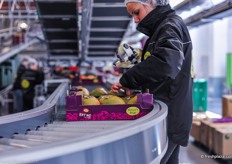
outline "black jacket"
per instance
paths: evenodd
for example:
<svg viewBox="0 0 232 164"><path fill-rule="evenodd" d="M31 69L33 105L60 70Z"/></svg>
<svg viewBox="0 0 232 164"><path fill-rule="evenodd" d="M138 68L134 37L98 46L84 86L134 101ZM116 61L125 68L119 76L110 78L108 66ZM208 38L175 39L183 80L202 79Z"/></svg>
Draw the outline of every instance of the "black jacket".
<svg viewBox="0 0 232 164"><path fill-rule="evenodd" d="M18 89L22 90L23 95L32 99L34 98L34 87L37 85L42 83L44 79L44 74L43 72L39 70L36 71L29 69L24 68L26 67L20 66L17 73L17 76L14 83L13 88L14 90Z"/></svg>
<svg viewBox="0 0 232 164"><path fill-rule="evenodd" d="M138 25L137 30L145 34L149 37L144 47L142 58L142 62L129 69L126 73L124 73L120 80L121 85L132 89L141 87L143 90L148 89L154 94L154 99L163 101L168 107L168 111L167 126L169 139L178 144L183 146L187 146L192 120L192 110L193 106L192 101L192 82L191 71L192 45L190 36L187 28L183 21L175 12L169 5L164 6L159 6L148 14Z"/></svg>

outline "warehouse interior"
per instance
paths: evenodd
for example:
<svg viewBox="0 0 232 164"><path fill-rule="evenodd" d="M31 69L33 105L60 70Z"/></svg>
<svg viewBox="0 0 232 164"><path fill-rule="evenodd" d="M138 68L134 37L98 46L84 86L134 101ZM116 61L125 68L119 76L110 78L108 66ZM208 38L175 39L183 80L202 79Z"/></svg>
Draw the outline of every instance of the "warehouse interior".
<svg viewBox="0 0 232 164"><path fill-rule="evenodd" d="M92 121L75 120L76 116L71 101L74 90L71 86L84 86L92 95L94 89L104 87L108 92L112 84L118 82L125 69L121 69L114 65L117 58L115 54L122 43L126 43L137 50L142 49L148 37L136 30L137 25L127 10L123 0L0 0L0 130L0 163L74 163L78 160L84 164L135 164L156 163L162 156L166 149L166 133L165 122L167 115L166 105L158 101L159 105L154 105L155 111L140 116L127 118L133 120L109 120L99 121L97 117ZM194 73L193 86L193 119L188 146L180 149L179 164L203 164L232 163L232 123L232 42L230 37L232 33L232 0L169 0L170 5L183 20L187 26L191 37L193 46L192 55ZM39 80L39 75L35 77L36 84L33 90L34 96L27 99L31 106L16 110L15 94L14 89L16 80L20 72L20 66L25 64L36 65L45 77ZM88 119L89 115L88 110L83 117ZM27 80L21 85L28 86ZM108 108L115 109L112 105ZM77 98L75 101L82 101ZM104 113L100 116L105 117Z"/></svg>

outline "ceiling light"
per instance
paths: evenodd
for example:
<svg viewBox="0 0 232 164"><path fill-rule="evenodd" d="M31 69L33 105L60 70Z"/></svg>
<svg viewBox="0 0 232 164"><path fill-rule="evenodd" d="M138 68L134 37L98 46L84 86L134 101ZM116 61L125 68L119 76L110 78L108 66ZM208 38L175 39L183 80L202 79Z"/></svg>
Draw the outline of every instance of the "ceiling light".
<svg viewBox="0 0 232 164"><path fill-rule="evenodd" d="M169 2L172 7L174 7L183 2L185 0L170 0L170 2Z"/></svg>

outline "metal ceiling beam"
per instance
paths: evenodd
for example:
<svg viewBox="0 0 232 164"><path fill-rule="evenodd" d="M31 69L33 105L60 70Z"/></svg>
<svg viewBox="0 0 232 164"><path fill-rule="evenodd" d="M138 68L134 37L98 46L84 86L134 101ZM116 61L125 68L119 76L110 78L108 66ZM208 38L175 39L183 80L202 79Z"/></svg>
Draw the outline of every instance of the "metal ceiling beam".
<svg viewBox="0 0 232 164"><path fill-rule="evenodd" d="M224 18L232 15L232 0L227 0L229 1L225 1L215 6L210 8L211 9L204 10L194 15L189 17L184 20L187 26L193 27L208 23L210 23L214 21L219 19L223 19ZM223 14L224 13L226 14Z"/></svg>
<svg viewBox="0 0 232 164"><path fill-rule="evenodd" d="M191 8L202 4L205 3L205 0L186 0L184 1L178 5L174 7L174 8L178 13L183 11L186 10L190 10Z"/></svg>
<svg viewBox="0 0 232 164"><path fill-rule="evenodd" d="M121 41L122 38L118 38L114 37L116 38L101 37L90 37L90 40L93 41Z"/></svg>
<svg viewBox="0 0 232 164"><path fill-rule="evenodd" d="M104 57L101 57L97 56L99 57L93 56L88 56L87 55L86 60L91 61L112 61L112 62L116 60L116 58L112 56L113 57L106 57L108 58Z"/></svg>
<svg viewBox="0 0 232 164"><path fill-rule="evenodd" d="M76 18L76 16L72 15L41 15L40 18L52 19L57 18Z"/></svg>
<svg viewBox="0 0 232 164"><path fill-rule="evenodd" d="M65 39L61 40L56 39L52 40L48 40L45 42L50 43L73 43L77 41L78 40L74 40L68 39L70 40Z"/></svg>
<svg viewBox="0 0 232 164"><path fill-rule="evenodd" d="M78 60L79 58L75 56L49 56L49 58L48 56L49 60Z"/></svg>
<svg viewBox="0 0 232 164"><path fill-rule="evenodd" d="M96 48L107 49L116 48L119 46L115 45L90 45L89 48Z"/></svg>
<svg viewBox="0 0 232 164"><path fill-rule="evenodd" d="M13 19L36 19L34 20L38 19L38 16L36 15L11 15L10 18ZM3 15L1 16L0 17L2 19L9 19L9 15Z"/></svg>
<svg viewBox="0 0 232 164"><path fill-rule="evenodd" d="M85 58L87 55L89 43L89 40L90 34L88 30L91 26L92 9L93 1L94 0L88 0L90 1L84 0L82 1L83 5L82 10L82 14L81 31L81 42L80 40L81 46L81 54L80 63L85 60Z"/></svg>
<svg viewBox="0 0 232 164"><path fill-rule="evenodd" d="M92 17L91 20L92 21L130 21L131 19L131 17L125 16L103 16L99 17L100 16L96 17Z"/></svg>
<svg viewBox="0 0 232 164"><path fill-rule="evenodd" d="M47 29L45 29L42 31L49 32L75 32L78 30L73 28L69 29L67 30L69 31L64 31L66 30L59 28L61 29L55 28L57 29L51 28Z"/></svg>
<svg viewBox="0 0 232 164"><path fill-rule="evenodd" d="M108 3L94 3L93 6L95 8L100 7L100 8L104 7L105 8L109 7L113 8L118 7L125 7L125 4L123 3L114 3L110 2L112 3L108 2L110 3L106 2Z"/></svg>
<svg viewBox="0 0 232 164"><path fill-rule="evenodd" d="M50 50L50 52L59 52L57 53L64 52L77 52L77 50L73 49L74 50L70 49L56 49L54 50Z"/></svg>
<svg viewBox="0 0 232 164"><path fill-rule="evenodd" d="M126 30L127 29L117 28L90 28L89 31L94 32L125 32Z"/></svg>
<svg viewBox="0 0 232 164"><path fill-rule="evenodd" d="M110 51L96 51L92 52L94 51L89 51L88 54L91 55L110 55L110 54L114 55L115 53L116 52Z"/></svg>
<svg viewBox="0 0 232 164"><path fill-rule="evenodd" d="M16 46L12 48L11 49L10 51L6 53L0 54L0 63L4 62L5 61L14 56L28 47L34 44L40 42L36 39L32 39L34 40L29 41L26 43L22 44L18 46Z"/></svg>

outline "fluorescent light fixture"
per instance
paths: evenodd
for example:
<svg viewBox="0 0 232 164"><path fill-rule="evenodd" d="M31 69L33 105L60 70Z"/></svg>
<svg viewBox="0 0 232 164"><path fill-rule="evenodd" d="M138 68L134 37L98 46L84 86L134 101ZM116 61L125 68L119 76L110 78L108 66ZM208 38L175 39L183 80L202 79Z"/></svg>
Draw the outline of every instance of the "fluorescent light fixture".
<svg viewBox="0 0 232 164"><path fill-rule="evenodd" d="M214 5L216 5L225 1L227 0L211 0Z"/></svg>
<svg viewBox="0 0 232 164"><path fill-rule="evenodd" d="M170 0L170 2L169 2L172 7L174 7L183 2L185 0Z"/></svg>

